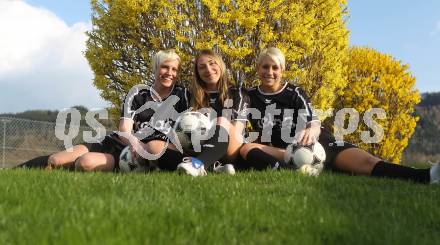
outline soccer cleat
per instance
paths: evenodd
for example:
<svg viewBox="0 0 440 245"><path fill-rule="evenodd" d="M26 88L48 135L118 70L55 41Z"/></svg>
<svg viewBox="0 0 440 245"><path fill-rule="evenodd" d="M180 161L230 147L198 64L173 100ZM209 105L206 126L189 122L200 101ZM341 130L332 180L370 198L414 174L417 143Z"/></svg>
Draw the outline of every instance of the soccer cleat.
<svg viewBox="0 0 440 245"><path fill-rule="evenodd" d="M214 164L213 171L217 173L225 173L229 175L234 175L235 173L235 169L233 165L232 164L228 164L222 165L221 163L217 162L218 163Z"/></svg>
<svg viewBox="0 0 440 245"><path fill-rule="evenodd" d="M184 157L182 161L177 167L177 172L187 174L195 177L198 176L203 176L207 175L207 173L204 167L204 165L199 159L192 157Z"/></svg>
<svg viewBox="0 0 440 245"><path fill-rule="evenodd" d="M440 184L440 162L435 163L430 169L430 183L433 184Z"/></svg>

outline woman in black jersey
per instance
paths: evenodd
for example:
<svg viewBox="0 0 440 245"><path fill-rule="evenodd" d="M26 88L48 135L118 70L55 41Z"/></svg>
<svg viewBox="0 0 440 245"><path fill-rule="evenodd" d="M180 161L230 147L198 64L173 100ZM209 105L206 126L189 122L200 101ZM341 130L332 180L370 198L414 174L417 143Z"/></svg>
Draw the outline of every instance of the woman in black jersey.
<svg viewBox="0 0 440 245"><path fill-rule="evenodd" d="M269 48L262 51L258 59L257 70L260 81L260 85L249 90L249 94L251 101L251 107L260 110L263 119L251 119L251 126L261 135L257 143L247 143L239 150L243 161L238 161L237 167L243 169L249 168L260 169L285 167L290 168L289 164L283 162L286 147L293 142L286 141L289 135L283 134L282 122L287 117L292 117L294 125L306 125L298 130L293 125L290 131L298 131L294 139L301 145L309 145L317 141L323 146L327 155L325 169L333 169L354 174L405 179L423 183L440 183L440 168L438 163L429 169L416 169L386 162L346 141L343 145L337 143L332 134L320 126L320 122L313 111L310 101L302 89L281 80L285 69L285 58L282 52L276 48ZM293 109L294 113L287 114L286 109ZM271 135L267 134L267 128L272 128Z"/></svg>
<svg viewBox="0 0 440 245"><path fill-rule="evenodd" d="M112 171L118 167L119 156L122 149L128 144L134 157L138 157L139 152L145 151L151 154L159 154L166 148L163 154L156 162L159 168L166 170L175 170L183 156L180 152L176 151L172 144L167 144L168 139L165 133L155 127L150 121L155 112L154 108L162 104L168 97L175 96L179 99L174 105L174 110L178 113L188 109L188 91L184 88L175 84L177 77L177 72L180 61L180 57L172 50L158 52L153 56L152 68L155 75L155 81L151 88L144 86L136 86L130 90L122 107L121 117L119 127L119 135L123 135L122 137L115 133L108 135L99 143L87 143L76 145L69 151L62 151L49 156L38 157L21 165L25 167L37 167L46 166L47 168L66 167L74 167L78 170L89 171ZM139 139L132 134L132 131L139 132L147 128L151 129L149 133ZM143 109L142 106L153 101L151 108Z"/></svg>
<svg viewBox="0 0 440 245"><path fill-rule="evenodd" d="M227 73L226 66L221 57L211 50L202 50L195 59L195 63L194 78L190 86L191 96L191 103L192 109L196 111L205 108L210 108L215 111L217 116L215 134L208 140L202 144L201 153L194 157L185 158L183 162L177 167L179 171L195 176L207 175L205 169L209 168L216 162L221 159L225 165L213 168L214 172L224 172L230 174L236 173L232 163L238 155L240 147L243 143L242 133L245 127L246 121L246 109L249 105L249 98L245 90L240 87L234 87L231 82ZM222 135L227 137L227 139L220 139Z"/></svg>
<svg viewBox="0 0 440 245"><path fill-rule="evenodd" d="M153 59L153 73L157 76L151 88L143 85L133 87L126 96L121 112L121 118L119 128L119 135L122 141L127 145L129 145L133 156L143 158L147 160L157 160L154 165L161 170L172 171L176 170L177 166L183 157L183 154L177 150L173 142L169 137L172 130L172 127L179 114L189 109L189 91L182 86L176 84L177 72L180 61L179 56L172 50L158 52ZM137 137L130 132L134 131Z"/></svg>

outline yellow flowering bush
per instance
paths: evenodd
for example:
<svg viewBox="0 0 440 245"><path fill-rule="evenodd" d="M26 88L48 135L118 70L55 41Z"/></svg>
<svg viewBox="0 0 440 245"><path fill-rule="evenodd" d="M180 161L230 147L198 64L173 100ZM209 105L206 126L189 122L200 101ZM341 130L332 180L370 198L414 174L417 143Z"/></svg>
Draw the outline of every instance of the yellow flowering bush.
<svg viewBox="0 0 440 245"><path fill-rule="evenodd" d="M419 92L415 87L415 83L416 79L410 73L408 65L404 64L390 56L366 47L354 47L349 50L349 57L347 64L347 71L346 75L348 83L345 89L341 90L335 104L337 109L346 108L353 108L359 112L360 116L360 123L358 129L351 134L344 137L344 140L352 142L364 149L378 156L393 162L400 162L403 151L408 144L408 141L415 129L418 118L413 115L415 105L420 102L420 96ZM362 120L364 113L373 108L382 108L386 114L386 118L382 119L372 117L383 129L383 137L381 141L373 144L363 142L361 138L362 132L367 132L372 136L375 132Z"/></svg>
<svg viewBox="0 0 440 245"><path fill-rule="evenodd" d="M118 109L125 93L134 84L153 81L149 63L153 52L163 49L174 48L182 59L180 72L181 80L187 81L191 78L193 70L191 60L198 49L211 48L222 54L233 80L245 86L256 85L255 62L261 49L275 45L285 53L288 69L286 76L306 90L317 108L331 108L339 90L345 87L344 72L344 64L348 52L348 32L345 27L346 0L332 0L320 1L310 0L294 1L274 0L270 1L256 0L196 0L192 1L174 0L91 0L93 29L88 34L86 56L94 72L94 84L100 92L102 97L113 104Z"/></svg>

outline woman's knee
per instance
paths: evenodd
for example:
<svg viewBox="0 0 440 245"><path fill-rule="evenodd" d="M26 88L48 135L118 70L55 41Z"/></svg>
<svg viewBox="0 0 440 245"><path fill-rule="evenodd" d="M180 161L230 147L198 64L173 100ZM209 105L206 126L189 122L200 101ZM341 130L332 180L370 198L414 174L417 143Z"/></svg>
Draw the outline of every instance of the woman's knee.
<svg viewBox="0 0 440 245"><path fill-rule="evenodd" d="M84 155L79 157L75 160L75 169L81 171L86 171L86 172L90 171L94 171L96 166L95 165L93 160L94 159L86 155Z"/></svg>
<svg viewBox="0 0 440 245"><path fill-rule="evenodd" d="M56 167L54 168L59 167L65 164L65 161L64 161L62 156L60 156L57 154L53 154L49 156L47 163L48 163L48 167L51 168Z"/></svg>
<svg viewBox="0 0 440 245"><path fill-rule="evenodd" d="M48 161L48 166L49 168L56 167L54 168L65 166L69 166L80 156L87 153L88 152L88 148L86 146L82 145L77 145L72 147L69 152L68 150L67 150L55 153L49 156Z"/></svg>
<svg viewBox="0 0 440 245"><path fill-rule="evenodd" d="M148 153L156 155L161 153L164 149L166 146L166 142L158 140L154 140L145 144L145 147L144 147Z"/></svg>

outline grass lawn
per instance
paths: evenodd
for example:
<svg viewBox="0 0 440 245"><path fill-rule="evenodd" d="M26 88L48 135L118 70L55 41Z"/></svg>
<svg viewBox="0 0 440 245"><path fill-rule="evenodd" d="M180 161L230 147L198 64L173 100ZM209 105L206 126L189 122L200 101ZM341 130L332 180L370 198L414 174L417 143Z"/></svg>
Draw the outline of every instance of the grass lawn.
<svg viewBox="0 0 440 245"><path fill-rule="evenodd" d="M19 170L0 170L0 244L222 244L435 244L440 241L440 186L421 185L402 181L350 176L324 172L319 178L304 177L288 171L239 173L235 176L211 175L201 178L195 178L169 173L135 174L76 173L63 171Z"/></svg>

